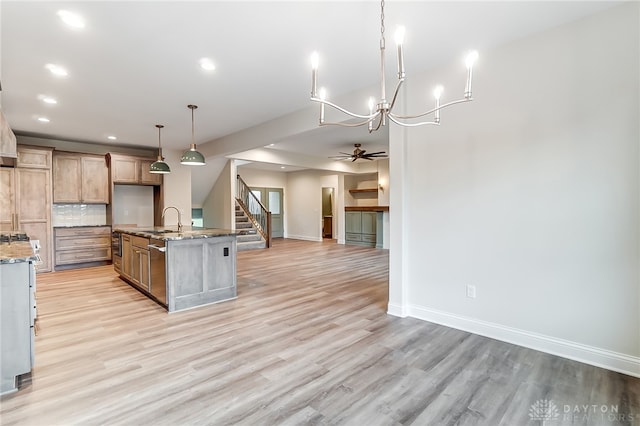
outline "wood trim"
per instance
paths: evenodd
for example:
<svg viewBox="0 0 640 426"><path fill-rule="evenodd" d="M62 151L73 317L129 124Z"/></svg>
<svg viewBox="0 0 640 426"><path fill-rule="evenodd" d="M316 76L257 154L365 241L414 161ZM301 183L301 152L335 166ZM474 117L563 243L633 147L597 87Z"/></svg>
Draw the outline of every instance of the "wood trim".
<svg viewBox="0 0 640 426"><path fill-rule="evenodd" d="M389 206L345 206L345 211L368 211L385 212L389 211Z"/></svg>

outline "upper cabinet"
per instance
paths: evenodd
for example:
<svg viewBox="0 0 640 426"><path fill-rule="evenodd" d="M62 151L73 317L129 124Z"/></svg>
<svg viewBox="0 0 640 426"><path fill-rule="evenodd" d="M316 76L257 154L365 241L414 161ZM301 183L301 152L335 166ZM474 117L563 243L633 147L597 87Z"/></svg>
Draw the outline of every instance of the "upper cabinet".
<svg viewBox="0 0 640 426"><path fill-rule="evenodd" d="M150 165L156 160L150 159L118 154L110 154L107 155L110 159L111 181L115 184L159 185L162 185L162 175L149 173Z"/></svg>
<svg viewBox="0 0 640 426"><path fill-rule="evenodd" d="M0 109L0 157L6 157L17 158L17 142L16 137L10 127L3 114Z"/></svg>
<svg viewBox="0 0 640 426"><path fill-rule="evenodd" d="M72 203L109 204L109 170L104 156L72 153L55 152L53 158L53 197L54 203Z"/></svg>

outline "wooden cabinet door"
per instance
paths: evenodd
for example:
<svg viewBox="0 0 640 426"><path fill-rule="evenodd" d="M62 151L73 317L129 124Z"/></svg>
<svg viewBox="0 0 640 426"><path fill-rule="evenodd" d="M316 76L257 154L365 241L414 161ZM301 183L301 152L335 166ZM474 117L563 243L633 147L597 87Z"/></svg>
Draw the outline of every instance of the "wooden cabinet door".
<svg viewBox="0 0 640 426"><path fill-rule="evenodd" d="M126 277L130 278L132 275L132 265L133 267L132 258L132 248L130 236L123 234L122 237L122 262L121 266L122 270L122 274Z"/></svg>
<svg viewBox="0 0 640 426"><path fill-rule="evenodd" d="M81 164L81 157L74 155L53 155L53 203L81 203L81 198L82 173Z"/></svg>
<svg viewBox="0 0 640 426"><path fill-rule="evenodd" d="M362 233L362 212L358 211L354 211L352 212L346 212L345 217L345 233Z"/></svg>
<svg viewBox="0 0 640 426"><path fill-rule="evenodd" d="M15 215L15 173L13 168L0 167L0 231L13 231Z"/></svg>
<svg viewBox="0 0 640 426"><path fill-rule="evenodd" d="M31 240L40 240L40 256L43 264L37 265L38 272L51 271L51 217L51 171L46 169L16 168L16 212L18 216L18 228L28 234Z"/></svg>
<svg viewBox="0 0 640 426"><path fill-rule="evenodd" d="M139 171L139 162L133 158L120 158L113 156L111 164L112 181L119 183L129 183L134 184L138 183L139 177L138 173Z"/></svg>
<svg viewBox="0 0 640 426"><path fill-rule="evenodd" d="M147 160L140 160L139 165L140 163L140 183L143 184L160 185L162 182L162 174L153 174L149 172L151 164L155 161Z"/></svg>
<svg viewBox="0 0 640 426"><path fill-rule="evenodd" d="M98 203L109 204L109 199L108 168L104 157L85 157L82 157L82 183L81 198L84 203Z"/></svg>
<svg viewBox="0 0 640 426"><path fill-rule="evenodd" d="M141 287L146 291L150 291L150 260L149 251L145 250L139 250L139 257L140 261L139 264L140 269L139 282Z"/></svg>
<svg viewBox="0 0 640 426"><path fill-rule="evenodd" d="M368 212L362 212L362 234L370 234L376 235L376 230L377 214L376 212L372 212L366 211Z"/></svg>
<svg viewBox="0 0 640 426"><path fill-rule="evenodd" d="M22 146L18 146L17 151L17 157L16 166L18 167L41 168L50 170L52 163L52 149Z"/></svg>

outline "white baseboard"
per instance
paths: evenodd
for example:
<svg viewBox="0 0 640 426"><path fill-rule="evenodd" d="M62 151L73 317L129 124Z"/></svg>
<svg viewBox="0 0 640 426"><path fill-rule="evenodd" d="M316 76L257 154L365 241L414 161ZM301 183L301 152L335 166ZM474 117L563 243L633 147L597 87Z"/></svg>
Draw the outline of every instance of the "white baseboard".
<svg viewBox="0 0 640 426"><path fill-rule="evenodd" d="M401 305L397 305L389 303L388 305L388 309L387 314L403 318L407 316L408 315L407 311L405 307Z"/></svg>
<svg viewBox="0 0 640 426"><path fill-rule="evenodd" d="M320 237L315 237L296 235L289 235L285 238L292 239L294 239L308 241L318 242L322 242L324 240Z"/></svg>
<svg viewBox="0 0 640 426"><path fill-rule="evenodd" d="M397 316L408 316L510 343L607 369L640 378L640 358L598 348L570 341L475 319L461 316L420 306L410 305L407 310L406 315L400 315L404 310L400 307L389 304L388 313Z"/></svg>

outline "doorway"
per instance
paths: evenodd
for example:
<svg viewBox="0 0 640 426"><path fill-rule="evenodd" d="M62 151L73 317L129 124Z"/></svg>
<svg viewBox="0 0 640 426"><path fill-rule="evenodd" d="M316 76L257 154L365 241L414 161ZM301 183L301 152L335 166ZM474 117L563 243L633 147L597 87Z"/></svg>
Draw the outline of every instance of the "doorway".
<svg viewBox="0 0 640 426"><path fill-rule="evenodd" d="M252 187L251 191L267 210L271 212L271 227L272 225L271 234L272 238L281 238L284 236L283 205L283 188L274 188ZM260 213L251 211L251 213Z"/></svg>
<svg viewBox="0 0 640 426"><path fill-rule="evenodd" d="M334 230L333 219L334 193L334 188L328 187L322 187L322 237L324 238L333 239Z"/></svg>

